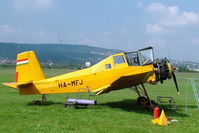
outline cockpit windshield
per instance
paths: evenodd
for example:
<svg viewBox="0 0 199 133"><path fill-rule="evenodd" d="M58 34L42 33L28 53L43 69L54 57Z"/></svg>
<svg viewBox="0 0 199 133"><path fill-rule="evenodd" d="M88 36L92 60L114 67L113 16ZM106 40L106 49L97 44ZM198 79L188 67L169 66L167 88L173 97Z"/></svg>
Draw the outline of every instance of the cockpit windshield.
<svg viewBox="0 0 199 133"><path fill-rule="evenodd" d="M140 63L140 65L145 65L153 63L154 59L154 57L153 48L151 47L146 48L141 50L138 50L139 59Z"/></svg>
<svg viewBox="0 0 199 133"><path fill-rule="evenodd" d="M133 52L125 53L125 56L127 61L130 67L131 66L146 65L153 63L154 59L154 57L153 48L151 47L147 47L149 48L142 49L135 52Z"/></svg>
<svg viewBox="0 0 199 133"><path fill-rule="evenodd" d="M130 52L125 54L127 62L128 62L129 66L139 66L140 64L139 63L138 52Z"/></svg>

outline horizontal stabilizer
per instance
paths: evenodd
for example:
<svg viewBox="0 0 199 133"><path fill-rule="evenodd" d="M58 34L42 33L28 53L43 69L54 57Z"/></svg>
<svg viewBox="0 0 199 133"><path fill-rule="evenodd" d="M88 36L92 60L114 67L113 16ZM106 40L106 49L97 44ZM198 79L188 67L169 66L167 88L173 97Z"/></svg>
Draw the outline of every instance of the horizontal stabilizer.
<svg viewBox="0 0 199 133"><path fill-rule="evenodd" d="M18 83L18 87L23 86L29 85L34 83L31 81L27 81L29 82Z"/></svg>
<svg viewBox="0 0 199 133"><path fill-rule="evenodd" d="M3 85L13 88L17 88L18 84L17 82L12 82L10 83L2 83Z"/></svg>
<svg viewBox="0 0 199 133"><path fill-rule="evenodd" d="M13 88L17 88L21 86L24 86L28 85L33 84L31 80L31 82L29 81L30 82L19 83L15 82L7 83L2 83L3 85Z"/></svg>

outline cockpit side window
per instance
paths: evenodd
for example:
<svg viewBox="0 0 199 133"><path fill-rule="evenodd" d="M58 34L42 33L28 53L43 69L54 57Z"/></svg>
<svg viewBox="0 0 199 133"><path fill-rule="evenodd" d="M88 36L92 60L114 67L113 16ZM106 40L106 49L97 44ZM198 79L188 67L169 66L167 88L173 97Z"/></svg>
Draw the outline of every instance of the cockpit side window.
<svg viewBox="0 0 199 133"><path fill-rule="evenodd" d="M111 64L105 64L105 69L111 69L112 68Z"/></svg>
<svg viewBox="0 0 199 133"><path fill-rule="evenodd" d="M115 56L113 57L114 61L114 64L121 64L125 63L124 57L121 55L117 55L119 56Z"/></svg>

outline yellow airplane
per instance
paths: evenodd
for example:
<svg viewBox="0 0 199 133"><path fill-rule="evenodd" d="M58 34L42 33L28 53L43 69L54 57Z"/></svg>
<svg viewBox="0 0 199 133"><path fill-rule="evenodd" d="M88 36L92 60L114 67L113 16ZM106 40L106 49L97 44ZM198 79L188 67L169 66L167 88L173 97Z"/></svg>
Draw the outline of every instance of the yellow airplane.
<svg viewBox="0 0 199 133"><path fill-rule="evenodd" d="M42 101L46 100L45 94L66 93L92 92L98 94L96 95L107 93L111 91L132 87L132 88L138 95L138 103L143 104L150 104L151 102L143 83L156 84L159 80L162 84L164 80L173 78L178 92L179 92L177 83L176 78L171 65L166 59L154 60L153 47L148 47L134 52L122 53L115 54L108 57L100 62L96 64L91 67L83 69L46 79L35 54L33 51L29 51L21 53L17 55L16 71L15 78L16 82L10 83L2 83L5 85L13 88L17 88L20 94L25 95L39 94L43 94Z"/></svg>

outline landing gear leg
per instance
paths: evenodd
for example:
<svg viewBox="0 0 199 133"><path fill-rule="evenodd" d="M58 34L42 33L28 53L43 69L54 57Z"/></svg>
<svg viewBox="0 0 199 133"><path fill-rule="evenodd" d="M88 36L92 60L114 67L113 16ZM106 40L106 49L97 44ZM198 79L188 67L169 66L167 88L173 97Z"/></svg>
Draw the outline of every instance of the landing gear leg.
<svg viewBox="0 0 199 133"><path fill-rule="evenodd" d="M34 101L34 104L37 105L42 105L46 100L47 102L47 98L45 94L42 95L42 100L38 100Z"/></svg>
<svg viewBox="0 0 199 133"><path fill-rule="evenodd" d="M47 100L47 98L45 94L43 94L42 97L42 102L48 101Z"/></svg>
<svg viewBox="0 0 199 133"><path fill-rule="evenodd" d="M152 102L149 97L145 88L144 84L140 84L142 85L140 87L139 85L132 88L132 90L136 92L138 95L137 102L138 104L143 106L143 107L151 109L155 108L156 104L153 100Z"/></svg>

